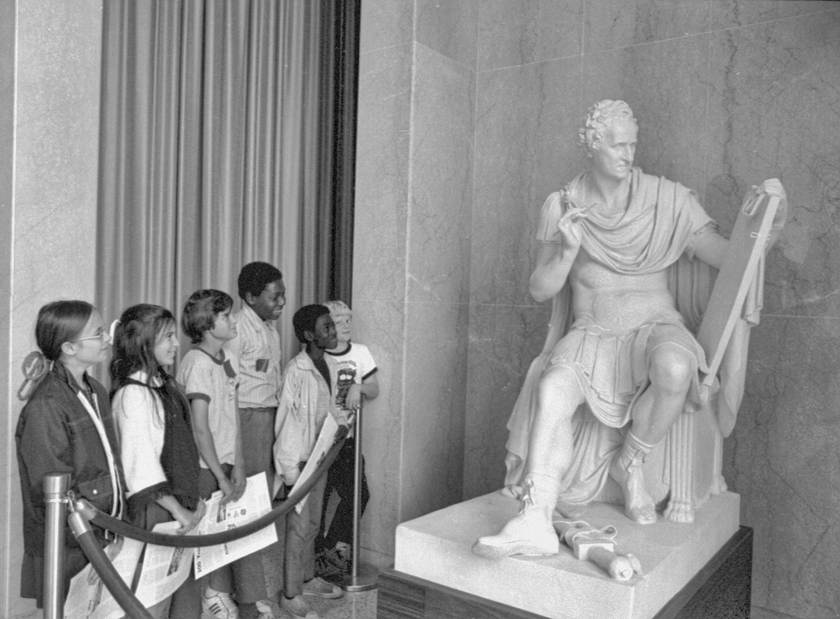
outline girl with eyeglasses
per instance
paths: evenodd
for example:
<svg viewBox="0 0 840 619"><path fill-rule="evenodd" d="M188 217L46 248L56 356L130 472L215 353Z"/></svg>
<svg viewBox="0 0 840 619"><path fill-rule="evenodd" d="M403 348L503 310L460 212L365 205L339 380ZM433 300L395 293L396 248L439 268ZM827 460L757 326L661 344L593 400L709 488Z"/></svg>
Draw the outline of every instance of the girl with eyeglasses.
<svg viewBox="0 0 840 619"><path fill-rule="evenodd" d="M35 335L39 351L31 353L24 362L25 381L18 393L19 399L28 400L21 413L15 435L23 504L24 550L21 578L21 597L37 599L38 608L43 606L43 583L45 520L44 476L49 473L69 473L69 488L77 497L86 499L99 511L121 518L123 507L123 476L118 454L114 422L106 389L88 373L91 367L106 360L110 351L110 336L99 313L89 302L73 300L49 303L40 309L36 322ZM69 582L88 562L68 526L65 531L64 592L68 590ZM93 527L94 533L104 547L109 537L101 528Z"/></svg>

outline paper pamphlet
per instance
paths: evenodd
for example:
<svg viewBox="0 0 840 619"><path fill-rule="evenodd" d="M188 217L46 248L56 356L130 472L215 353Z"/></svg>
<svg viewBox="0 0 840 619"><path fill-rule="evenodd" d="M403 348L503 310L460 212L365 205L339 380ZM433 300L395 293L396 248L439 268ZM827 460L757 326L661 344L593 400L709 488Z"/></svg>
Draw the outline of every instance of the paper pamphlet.
<svg viewBox="0 0 840 619"><path fill-rule="evenodd" d="M221 491L215 492L206 502L207 510L195 533L199 535L208 535L234 529L258 518L272 510L266 474L260 473L248 478L245 493L239 501L220 506L222 495ZM194 556L195 577L199 578L225 565L277 542L278 538L275 526L271 524L245 538L225 544L202 548L196 548Z"/></svg>
<svg viewBox="0 0 840 619"><path fill-rule="evenodd" d="M88 564L84 569L71 580L67 596L64 605L64 619L86 618L99 619L116 619L126 614L117 603L96 573L92 565ZM142 542L123 538L121 550L113 560L113 565L125 583L130 586L144 546Z"/></svg>
<svg viewBox="0 0 840 619"><path fill-rule="evenodd" d="M113 566L126 584L131 587L142 554L143 558L141 574L134 594L147 609L170 596L189 577L193 549L146 545L136 540L123 538L121 549L113 561ZM64 607L64 619L116 619L124 617L125 613L94 571L93 566L89 564L72 580ZM180 526L178 522L168 522L155 526L154 532L174 535Z"/></svg>
<svg viewBox="0 0 840 619"><path fill-rule="evenodd" d="M193 548L177 548L147 544L143 560L142 570L135 595L148 608L172 595L190 576L190 571L194 550ZM173 534L180 528L179 522L167 522L154 527L153 532Z"/></svg>

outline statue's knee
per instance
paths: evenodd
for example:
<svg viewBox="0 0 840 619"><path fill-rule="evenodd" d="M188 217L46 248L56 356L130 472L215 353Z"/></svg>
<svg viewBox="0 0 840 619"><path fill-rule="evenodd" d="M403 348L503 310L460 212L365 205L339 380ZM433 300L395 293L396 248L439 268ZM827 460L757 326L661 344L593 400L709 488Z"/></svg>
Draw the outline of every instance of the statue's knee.
<svg viewBox="0 0 840 619"><path fill-rule="evenodd" d="M559 370L553 371L544 375L540 381L538 390L541 407L546 407L554 409L564 409L572 406L576 407L582 399L579 383L573 372L564 368Z"/></svg>
<svg viewBox="0 0 840 619"><path fill-rule="evenodd" d="M650 367L650 377L653 384L665 389L677 391L684 391L689 385L695 371L693 359L683 350L668 346L663 346L656 351L651 360Z"/></svg>

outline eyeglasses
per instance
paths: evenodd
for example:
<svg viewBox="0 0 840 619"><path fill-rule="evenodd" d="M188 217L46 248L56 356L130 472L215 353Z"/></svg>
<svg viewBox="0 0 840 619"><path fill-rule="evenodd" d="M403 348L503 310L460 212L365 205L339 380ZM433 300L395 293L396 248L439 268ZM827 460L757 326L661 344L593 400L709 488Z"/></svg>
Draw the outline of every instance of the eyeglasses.
<svg viewBox="0 0 840 619"><path fill-rule="evenodd" d="M69 341L72 342L78 342L88 340L92 340L97 339L102 340L109 333L103 329L105 327L101 327L97 329L94 335L75 339Z"/></svg>

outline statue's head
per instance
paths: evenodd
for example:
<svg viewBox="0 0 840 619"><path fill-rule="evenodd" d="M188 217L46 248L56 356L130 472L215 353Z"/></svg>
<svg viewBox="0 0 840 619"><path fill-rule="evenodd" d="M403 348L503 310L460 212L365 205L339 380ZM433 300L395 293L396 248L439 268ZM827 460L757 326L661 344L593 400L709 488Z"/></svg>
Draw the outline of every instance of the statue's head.
<svg viewBox="0 0 840 619"><path fill-rule="evenodd" d="M629 106L626 102L619 100L602 100L592 105L582 120L579 130L579 144L589 152L593 150L593 145L603 139L607 127L616 122L626 122L638 125Z"/></svg>

